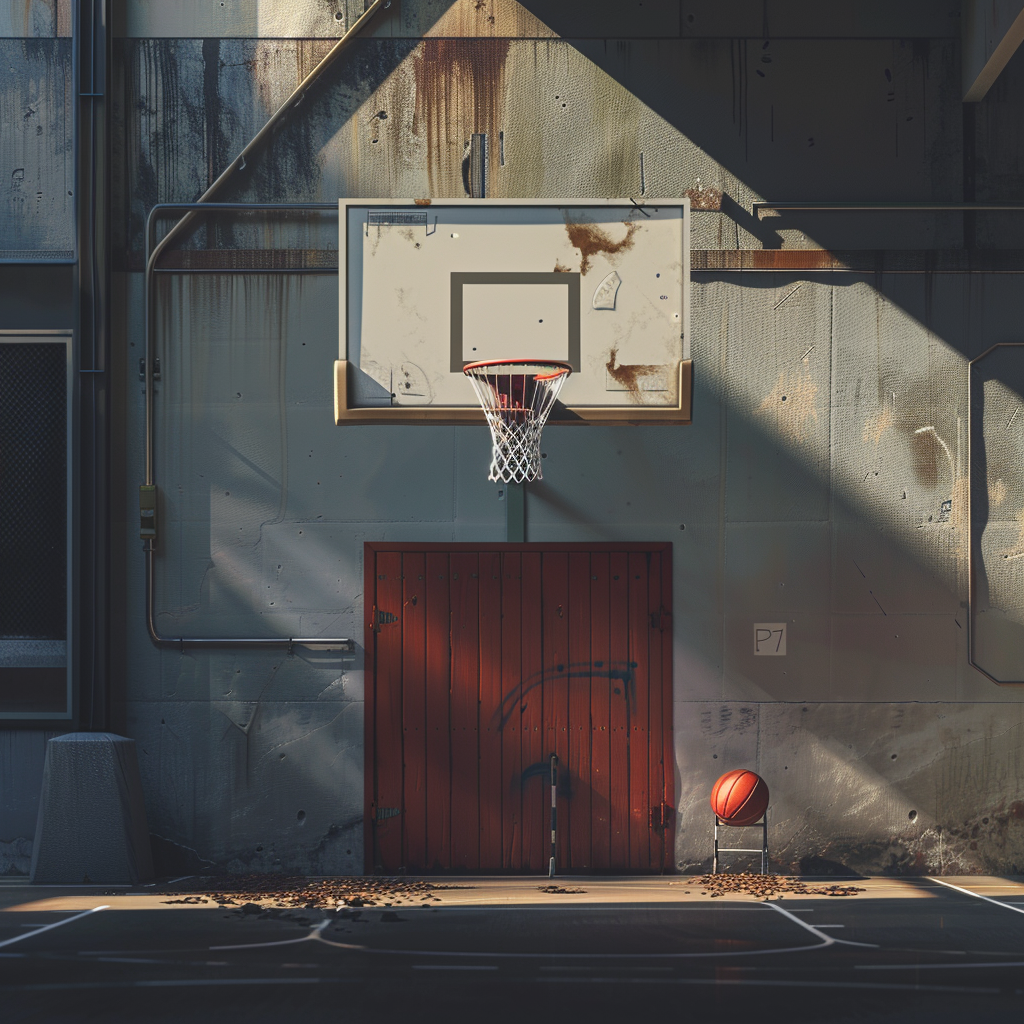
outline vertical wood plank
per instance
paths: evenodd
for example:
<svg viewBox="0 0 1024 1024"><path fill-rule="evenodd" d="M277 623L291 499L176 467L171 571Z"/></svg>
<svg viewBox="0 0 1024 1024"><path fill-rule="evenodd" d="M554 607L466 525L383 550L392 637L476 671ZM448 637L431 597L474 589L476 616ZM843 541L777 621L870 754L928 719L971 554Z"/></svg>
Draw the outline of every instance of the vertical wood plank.
<svg viewBox="0 0 1024 1024"><path fill-rule="evenodd" d="M661 595L661 574L662 552L656 551L649 556L648 605L650 615L649 656L648 780L649 799L653 811L657 816L650 833L651 855L651 870L663 872L668 829L662 825L661 807L665 800L665 754L662 718L664 691L663 631L665 627Z"/></svg>
<svg viewBox="0 0 1024 1024"><path fill-rule="evenodd" d="M376 793L376 759L377 755L376 738L376 652L377 640L373 619L373 610L376 606L377 596L376 564L377 552L370 544L364 543L363 551L364 597L364 643L365 659L364 722L363 734L365 747L364 768L364 832L363 855L364 871L368 874L375 872L375 831L374 824Z"/></svg>
<svg viewBox="0 0 1024 1024"><path fill-rule="evenodd" d="M522 555L518 552L505 552L501 560L502 613L501 682L502 692L501 757L503 797L502 802L502 868L509 871L521 871L523 863L522 832L522 713Z"/></svg>
<svg viewBox="0 0 1024 1024"><path fill-rule="evenodd" d="M660 725L662 756L663 799L669 810L665 832L662 870L671 872L674 868L675 854L675 746L673 726L674 695L673 690L673 600L672 547L660 552L661 627L660 644L661 676L661 718Z"/></svg>
<svg viewBox="0 0 1024 1024"><path fill-rule="evenodd" d="M567 552L549 551L542 554L542 667L544 682L544 719L542 759L549 763L552 752L558 757L559 787L564 795L567 788L564 784L568 777L569 761L568 729L569 725L569 572ZM571 801L560 795L558 801L556 865L559 870L566 870L569 864L568 849L572 810ZM550 776L545 778L543 801L550 814ZM550 837L547 836L544 852L544 864L550 860Z"/></svg>
<svg viewBox="0 0 1024 1024"><path fill-rule="evenodd" d="M545 698L542 653L542 599L541 554L535 550L522 553L522 677L523 681L521 726L522 730L522 774L520 782L522 793L523 870L532 873L546 872L549 846L550 792L543 766L547 761L543 747L544 702Z"/></svg>
<svg viewBox="0 0 1024 1024"><path fill-rule="evenodd" d="M625 552L612 552L610 556L610 665L612 672L610 683L610 773L611 777L610 822L610 843L611 871L629 872L629 826L630 822L629 785L629 735L632 710L630 686L628 579L628 558Z"/></svg>
<svg viewBox="0 0 1024 1024"><path fill-rule="evenodd" d="M629 616L629 659L634 697L628 735L630 762L630 809L629 856L631 872L649 873L651 869L651 846L649 780L650 752L649 748L650 620L648 609L649 586L648 553L632 551L628 554Z"/></svg>
<svg viewBox="0 0 1024 1024"><path fill-rule="evenodd" d="M402 555L396 552L380 552L376 560L378 625L376 636L376 785L374 815L375 847L374 862L375 870L392 873L401 866L403 820L400 812L403 805L402 782ZM395 621L384 621L393 615Z"/></svg>
<svg viewBox="0 0 1024 1024"><path fill-rule="evenodd" d="M502 800L504 792L501 757L502 681L501 556L498 551L480 552L479 579L480 703L479 712L480 756L480 869L496 873L503 868L502 843Z"/></svg>
<svg viewBox="0 0 1024 1024"><path fill-rule="evenodd" d="M592 719L591 802L591 823L592 861L594 870L601 873L611 871L611 788L610 705L611 681L609 677L610 663L610 555L606 552L594 552L591 556L591 715Z"/></svg>
<svg viewBox="0 0 1024 1024"><path fill-rule="evenodd" d="M591 661L591 587L590 554L584 551L574 551L569 554L569 722L568 782L571 794L568 836L568 866L571 871L588 871L591 866L591 758L592 734L591 709L592 668Z"/></svg>
<svg viewBox="0 0 1024 1024"><path fill-rule="evenodd" d="M402 702L404 757L403 852L402 866L410 873L421 873L426 867L426 623L425 556L422 552L405 552L402 557L402 664L403 698Z"/></svg>
<svg viewBox="0 0 1024 1024"><path fill-rule="evenodd" d="M480 867L479 834L479 735L478 730L480 645L479 636L479 557L474 552L454 552L450 556L452 665L451 694L452 837L451 860L452 869L475 871Z"/></svg>
<svg viewBox="0 0 1024 1024"><path fill-rule="evenodd" d="M426 556L426 585L427 599L426 622L426 751L427 797L427 870L448 870L451 866L450 681L450 628L449 557L447 553L429 551Z"/></svg>

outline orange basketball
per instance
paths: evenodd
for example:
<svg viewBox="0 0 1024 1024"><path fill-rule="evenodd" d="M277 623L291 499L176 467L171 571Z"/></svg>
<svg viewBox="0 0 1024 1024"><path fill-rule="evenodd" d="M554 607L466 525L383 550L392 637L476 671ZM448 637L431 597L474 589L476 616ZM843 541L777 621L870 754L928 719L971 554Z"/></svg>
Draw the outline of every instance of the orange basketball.
<svg viewBox="0 0 1024 1024"><path fill-rule="evenodd" d="M765 782L754 772L744 769L738 769L726 773L719 778L712 789L710 800L711 807L720 820L730 825L737 826L749 825L758 821L767 809L769 798L769 791Z"/></svg>

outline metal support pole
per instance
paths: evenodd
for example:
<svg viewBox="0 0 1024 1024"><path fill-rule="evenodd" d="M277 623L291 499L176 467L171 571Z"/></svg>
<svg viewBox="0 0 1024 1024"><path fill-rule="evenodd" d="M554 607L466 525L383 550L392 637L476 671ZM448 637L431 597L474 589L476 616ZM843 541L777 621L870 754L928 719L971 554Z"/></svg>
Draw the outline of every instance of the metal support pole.
<svg viewBox="0 0 1024 1024"><path fill-rule="evenodd" d="M510 543L525 543L526 526L525 521L525 485L521 483L506 483L505 488L506 516L506 541Z"/></svg>
<svg viewBox="0 0 1024 1024"><path fill-rule="evenodd" d="M768 846L767 809L759 822L741 826L730 825L715 814L713 858L712 873L717 874L719 870L720 858L720 853L730 853L734 852L749 853L759 853L761 857L761 875L768 875L768 861L769 855ZM728 825L733 828L739 828L762 827L762 844L761 849L725 847L720 849L719 842L719 825Z"/></svg>
<svg viewBox="0 0 1024 1024"><path fill-rule="evenodd" d="M549 878L555 877L556 865L557 823L557 804L556 800L557 790L557 774L558 756L552 753L550 763L551 793L551 844L549 866Z"/></svg>

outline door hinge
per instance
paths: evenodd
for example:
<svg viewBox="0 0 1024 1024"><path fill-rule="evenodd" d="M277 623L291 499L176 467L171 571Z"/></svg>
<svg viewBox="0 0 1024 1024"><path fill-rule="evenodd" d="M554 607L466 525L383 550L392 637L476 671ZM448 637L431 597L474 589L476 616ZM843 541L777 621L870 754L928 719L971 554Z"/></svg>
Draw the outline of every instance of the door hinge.
<svg viewBox="0 0 1024 1024"><path fill-rule="evenodd" d="M385 820L400 815L400 808L378 807L376 810L376 822L379 823Z"/></svg>
<svg viewBox="0 0 1024 1024"><path fill-rule="evenodd" d="M650 624L652 629L664 631L668 624L671 618L671 613L661 607L659 610L650 614Z"/></svg>
<svg viewBox="0 0 1024 1024"><path fill-rule="evenodd" d="M153 365L153 381L161 381L161 365L159 357L155 357ZM139 359L139 380L145 382L145 377L146 359L143 357Z"/></svg>
<svg viewBox="0 0 1024 1024"><path fill-rule="evenodd" d="M379 633L382 625L394 623L398 621L398 616L393 613L381 610L374 605L372 608L370 626L373 632Z"/></svg>
<svg viewBox="0 0 1024 1024"><path fill-rule="evenodd" d="M657 805L653 805L650 810L650 828L655 831L662 832L671 825L674 820L675 810L672 806L663 802Z"/></svg>

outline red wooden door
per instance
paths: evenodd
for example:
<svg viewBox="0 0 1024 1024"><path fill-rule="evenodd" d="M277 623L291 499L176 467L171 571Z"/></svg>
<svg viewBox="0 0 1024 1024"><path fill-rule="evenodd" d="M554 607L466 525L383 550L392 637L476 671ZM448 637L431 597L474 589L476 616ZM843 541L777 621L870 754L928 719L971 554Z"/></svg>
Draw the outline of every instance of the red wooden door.
<svg viewBox="0 0 1024 1024"><path fill-rule="evenodd" d="M672 809L671 545L366 545L367 635L366 747L367 870L386 873L487 872L545 873L550 852L550 757L557 754L559 764L557 865L562 872L658 873L672 868Z"/></svg>

